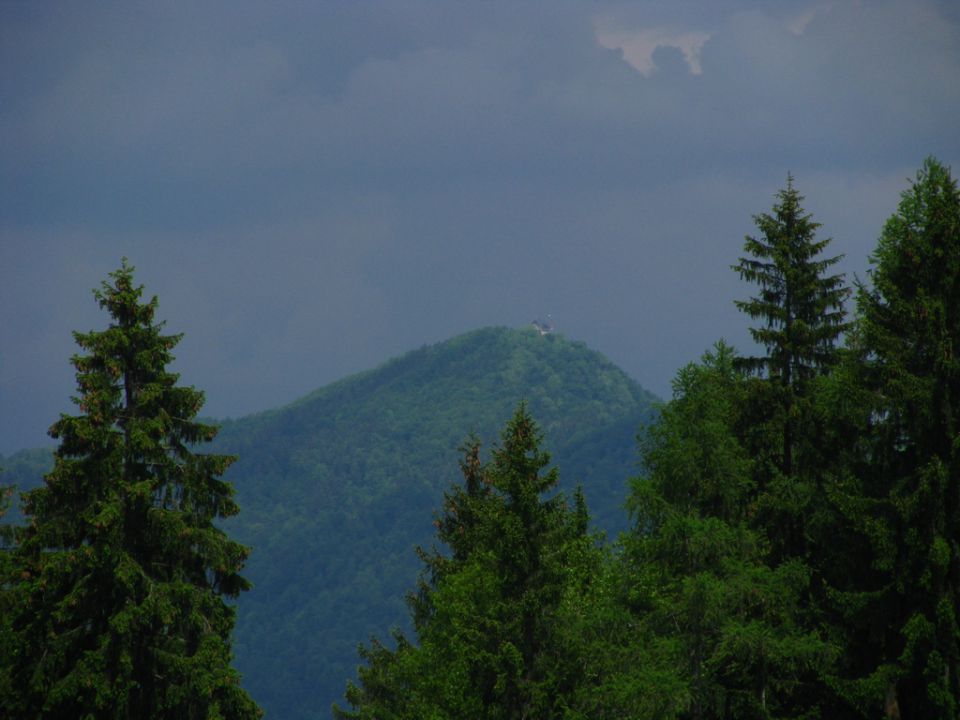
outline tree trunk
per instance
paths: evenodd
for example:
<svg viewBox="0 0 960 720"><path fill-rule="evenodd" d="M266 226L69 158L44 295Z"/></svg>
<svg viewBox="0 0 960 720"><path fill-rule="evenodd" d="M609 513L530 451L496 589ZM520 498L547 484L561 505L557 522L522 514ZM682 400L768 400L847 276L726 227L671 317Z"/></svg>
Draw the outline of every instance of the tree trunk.
<svg viewBox="0 0 960 720"><path fill-rule="evenodd" d="M888 720L901 720L901 716L897 697L896 682L891 682L888 686L884 706L884 717Z"/></svg>

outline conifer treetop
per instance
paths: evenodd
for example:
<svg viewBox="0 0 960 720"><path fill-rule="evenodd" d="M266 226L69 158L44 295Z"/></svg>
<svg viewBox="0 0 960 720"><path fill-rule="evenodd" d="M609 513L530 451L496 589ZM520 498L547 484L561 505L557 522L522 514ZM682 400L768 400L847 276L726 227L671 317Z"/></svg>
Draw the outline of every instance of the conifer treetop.
<svg viewBox="0 0 960 720"><path fill-rule="evenodd" d="M76 415L62 414L49 431L60 443L44 485L23 497L28 523L16 552L22 578L14 589L19 605L14 617L9 674L16 692L0 701L0 710L11 716L197 718L257 718L260 710L239 685L239 675L231 666L230 638L236 610L223 601L251 587L240 572L250 551L228 537L213 521L238 513L232 486L220 477L235 458L198 452L196 445L213 439L217 428L196 421L204 395L194 388L177 386L178 375L167 370L180 335L164 335L155 319L157 298L142 302L143 287L134 284L134 268L125 261L93 295L111 319L106 329L73 334L82 352L72 356L77 378Z"/></svg>

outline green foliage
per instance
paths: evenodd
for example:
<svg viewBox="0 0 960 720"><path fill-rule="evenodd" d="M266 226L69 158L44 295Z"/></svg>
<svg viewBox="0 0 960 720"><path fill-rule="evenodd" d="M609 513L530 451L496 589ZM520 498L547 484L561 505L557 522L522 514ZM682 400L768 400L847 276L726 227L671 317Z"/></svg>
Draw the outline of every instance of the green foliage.
<svg viewBox="0 0 960 720"><path fill-rule="evenodd" d="M13 557L16 528L6 520L12 503L13 486L0 483L0 658L9 657L12 651L11 623L13 611L16 606L16 598L13 591L16 575ZM2 662L0 662L0 698L12 695L14 691L10 674L4 670ZM0 478L4 473L4 468L0 465Z"/></svg>
<svg viewBox="0 0 960 720"><path fill-rule="evenodd" d="M625 537L624 576L629 579L626 598L636 618L639 645L658 649L660 672L681 688L684 705L663 716L705 718L734 717L798 717L810 709L809 688L817 680L818 669L830 661L832 651L819 635L803 627L800 602L810 574L803 564L794 560L772 567L766 564L768 539L751 524L756 499L751 457L738 436L750 381L736 368L733 350L721 342L700 364L683 368L674 383L674 398L662 410L660 423L649 431L643 443L645 474L634 482L629 503L635 519L635 530Z"/></svg>
<svg viewBox="0 0 960 720"><path fill-rule="evenodd" d="M816 230L821 226L804 213L800 203L803 199L793 186L793 178L788 175L786 188L778 191L779 204L775 205L772 214L764 213L753 218L763 237L759 239L747 235L744 248L751 257L742 257L734 268L742 279L760 286L759 295L747 301L736 301L737 307L762 325L750 329L754 340L768 349L765 356L744 358L740 362L748 369L765 372L790 388L800 388L833 362L835 342L846 327L842 305L849 292L844 285L843 275L825 276L824 272L843 257L817 259L829 243L829 239L815 240Z"/></svg>
<svg viewBox="0 0 960 720"><path fill-rule="evenodd" d="M240 599L235 644L237 663L248 688L270 716L310 718L342 696L344 681L355 674L357 641L373 636L388 638L394 625L409 633L404 596L416 579L419 567L413 547L429 545L435 529L430 521L444 490L457 480L457 448L470 433L488 443L496 439L502 424L523 397L549 437L551 454L564 469L565 490L571 498L577 482L589 491L597 525L614 533L627 524L622 508L624 479L635 465L634 436L639 425L652 419L652 397L602 356L557 334L542 337L534 331L486 328L408 353L375 369L328 386L285 408L223 424L215 448L241 457L228 473L245 512L225 525L233 536L256 549L246 571L256 587Z"/></svg>
<svg viewBox="0 0 960 720"><path fill-rule="evenodd" d="M871 688L883 683L905 717L956 718L960 715L960 516L960 363L956 350L960 344L960 194L949 170L931 157L923 165L911 187L903 195L896 214L887 221L872 259L872 288L859 286L860 340L864 359L863 382L874 398L869 467L875 503L869 508L874 564L885 580L869 607L872 614L885 613L886 627L870 675L860 682ZM858 647L861 656L875 648L876 644Z"/></svg>
<svg viewBox="0 0 960 720"><path fill-rule="evenodd" d="M746 385L745 409L739 432L754 460L753 476L757 485L756 522L771 541L770 556L776 562L809 555L808 524L822 468L814 396L816 380L834 366L837 358L836 341L848 328L842 304L849 293L842 274L825 275L842 257L819 259L831 240L816 240L816 232L820 226L801 208L801 197L788 174L787 187L779 191L772 212L753 217L762 237L746 237L744 249L751 257L742 257L735 268L742 279L759 286L759 296L735 303L739 309L761 324L750 329L752 337L767 350L763 355L737 359L738 366L759 373L761 379Z"/></svg>
<svg viewBox="0 0 960 720"><path fill-rule="evenodd" d="M570 509L561 495L545 496L557 486L557 469L546 470L550 458L541 448L542 436L523 404L503 431L501 443L488 464L480 465L477 442L468 443L462 465L464 484L446 495L443 516L437 520L438 539L450 545L450 554L421 552L427 573L411 603L419 647L414 647L401 638L393 654L377 642L361 652L368 665L360 671L361 685L349 687L347 697L355 712L336 710L337 717L561 718L573 700L582 677L576 658L579 640L562 631L564 611L576 606L590 584L592 541L586 536L582 495Z"/></svg>
<svg viewBox="0 0 960 720"><path fill-rule="evenodd" d="M238 540L256 549L244 571L256 587L240 597L233 649L246 686L269 714L287 718L311 718L341 695L344 681L355 674L357 640L374 635L387 638L394 624L408 630L403 596L419 572L414 546L429 544L433 531L430 519L443 489L455 481L456 446L471 433L487 441L496 439L500 424L524 397L549 434L552 454L564 469L565 489L573 498L575 482L589 489L595 525L614 533L627 525L622 507L624 480L635 465L634 436L639 425L651 422L653 397L599 354L555 334L543 337L532 331L486 328L411 352L376 369L328 386L289 406L223 424L213 449L241 456L226 473L245 512L222 525ZM26 488L49 467L49 453L36 451L37 466L23 452L6 459L12 480Z"/></svg>
<svg viewBox="0 0 960 720"><path fill-rule="evenodd" d="M249 550L227 538L212 522L238 513L231 487L220 478L234 458L193 452L194 445L212 440L216 429L193 420L203 402L202 392L177 385L178 376L167 371L178 336L160 334L162 325L154 322L156 298L141 304L142 288L133 284L133 269L125 264L94 295L112 319L108 330L74 334L84 353L71 358L77 371L79 416L62 415L50 432L60 442L44 485L26 494L24 510L28 521L14 555L16 570L8 650L3 663L4 682L10 684L0 703L8 717L115 717L228 718L259 717L259 709L239 686L239 676L231 667L229 639L235 612L221 597L235 597L250 585L239 573Z"/></svg>

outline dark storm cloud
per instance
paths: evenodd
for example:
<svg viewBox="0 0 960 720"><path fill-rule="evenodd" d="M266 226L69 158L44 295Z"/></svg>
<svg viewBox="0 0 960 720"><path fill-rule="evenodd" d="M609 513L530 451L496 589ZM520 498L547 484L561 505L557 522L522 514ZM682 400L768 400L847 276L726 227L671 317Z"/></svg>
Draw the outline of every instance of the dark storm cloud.
<svg viewBox="0 0 960 720"><path fill-rule="evenodd" d="M88 291L127 255L174 330L187 333L177 357L185 381L207 390L209 413L233 415L270 407L395 354L488 323L519 325L550 311L563 331L600 349L652 389L665 394L672 373L722 335L742 345L748 335L730 300L748 293L728 267L738 256L753 213L766 211L789 169L849 272L859 272L906 179L929 152L949 163L960 155L955 119L960 108L960 18L947 2L826 3L443 3L3 4L0 22L0 453L38 442L72 390L69 332L102 323Z"/></svg>

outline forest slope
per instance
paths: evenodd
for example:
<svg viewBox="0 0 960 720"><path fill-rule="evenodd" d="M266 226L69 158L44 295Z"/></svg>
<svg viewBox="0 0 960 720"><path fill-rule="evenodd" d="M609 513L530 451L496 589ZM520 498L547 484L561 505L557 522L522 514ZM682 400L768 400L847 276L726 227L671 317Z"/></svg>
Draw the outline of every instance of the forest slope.
<svg viewBox="0 0 960 720"><path fill-rule="evenodd" d="M379 367L323 388L285 408L223 424L217 448L241 456L227 476L236 485L242 514L231 524L230 533L254 549L246 572L256 587L242 597L234 647L246 687L271 716L287 718L326 717L330 703L340 696L357 663L356 644L374 634L384 637L390 626L405 622L404 593L412 588L419 566L413 547L431 542L433 512L439 507L443 491L459 479L457 448L471 432L489 444L523 398L542 427L566 488L582 483L596 523L612 533L624 527L625 481L636 461L634 437L640 425L651 417L653 397L597 352L557 335L540 336L536 331L486 328L406 354Z"/></svg>
<svg viewBox="0 0 960 720"><path fill-rule="evenodd" d="M626 527L623 498L637 459L634 439L640 426L652 420L655 398L599 353L556 334L543 336L533 329L484 328L398 357L374 369L326 386L283 408L224 422L211 451L238 454L239 460L226 474L236 488L241 514L227 522L229 535L254 549L244 573L255 586L241 597L233 645L243 684L270 717L290 719L328 717L331 702L341 699L346 679L355 674L357 643L374 635L385 638L391 627L407 623L404 595L413 587L420 565L413 548L432 542L433 518L445 490L460 479L458 447L473 433L489 448L522 399L543 430L566 491L582 484L595 524L612 534ZM4 479L28 490L49 466L48 450L24 451L2 461L8 469Z"/></svg>

